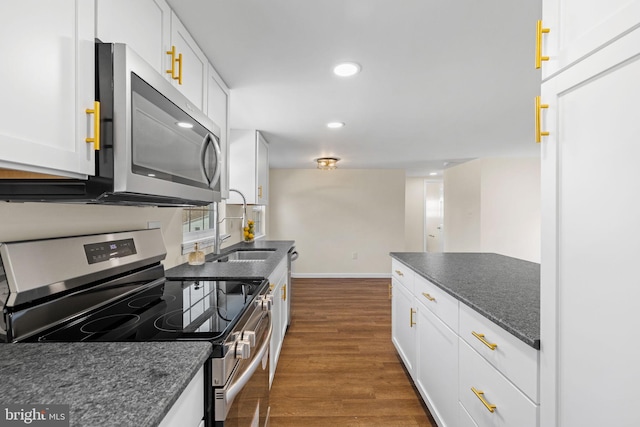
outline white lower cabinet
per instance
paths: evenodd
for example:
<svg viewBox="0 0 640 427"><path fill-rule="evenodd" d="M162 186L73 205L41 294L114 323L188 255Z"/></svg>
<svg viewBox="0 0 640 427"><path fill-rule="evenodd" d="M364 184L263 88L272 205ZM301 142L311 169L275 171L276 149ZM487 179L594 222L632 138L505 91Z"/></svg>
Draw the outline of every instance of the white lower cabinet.
<svg viewBox="0 0 640 427"><path fill-rule="evenodd" d="M420 303L418 307L417 322L417 335L416 386L429 407L433 417L438 421L440 426L449 426L454 427L458 425L458 365L457 361L458 355L458 335L446 325L432 312Z"/></svg>
<svg viewBox="0 0 640 427"><path fill-rule="evenodd" d="M459 400L471 417L479 427L536 427L538 423L538 407L531 401L507 379L464 341L460 338L459 345Z"/></svg>
<svg viewBox="0 0 640 427"><path fill-rule="evenodd" d="M414 377L415 373L416 343L416 330L415 326L416 318L416 307L413 296L399 281L392 279L392 341L411 376Z"/></svg>
<svg viewBox="0 0 640 427"><path fill-rule="evenodd" d="M269 383L271 387L273 381L287 326L288 310L287 299L287 267L285 258L269 277L270 291L273 303L271 311L272 325L272 334L270 343L269 370Z"/></svg>
<svg viewBox="0 0 640 427"><path fill-rule="evenodd" d="M462 427L478 427L478 426L471 417L464 407L459 401L458 404L458 418L459 426Z"/></svg>
<svg viewBox="0 0 640 427"><path fill-rule="evenodd" d="M204 367L199 370L173 405L167 414L160 423L158 427L172 427L176 426L193 427L199 427L203 425L204 407Z"/></svg>

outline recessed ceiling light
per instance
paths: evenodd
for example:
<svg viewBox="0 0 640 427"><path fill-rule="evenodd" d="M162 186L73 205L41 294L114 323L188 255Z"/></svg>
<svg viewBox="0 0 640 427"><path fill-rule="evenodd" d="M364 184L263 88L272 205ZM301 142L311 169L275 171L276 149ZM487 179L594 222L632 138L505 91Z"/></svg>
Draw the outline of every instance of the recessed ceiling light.
<svg viewBox="0 0 640 427"><path fill-rule="evenodd" d="M329 122L331 123L327 123L327 127L334 129L336 128L340 128L345 126L345 123L341 122Z"/></svg>
<svg viewBox="0 0 640 427"><path fill-rule="evenodd" d="M332 71L337 75L343 77L353 76L361 71L361 68L359 64L352 62L347 62L336 65Z"/></svg>
<svg viewBox="0 0 640 427"><path fill-rule="evenodd" d="M439 174L436 172L432 172L428 175L433 176L435 176Z"/></svg>
<svg viewBox="0 0 640 427"><path fill-rule="evenodd" d="M176 123L179 127L186 128L193 128L193 124L192 123L184 122L178 122Z"/></svg>

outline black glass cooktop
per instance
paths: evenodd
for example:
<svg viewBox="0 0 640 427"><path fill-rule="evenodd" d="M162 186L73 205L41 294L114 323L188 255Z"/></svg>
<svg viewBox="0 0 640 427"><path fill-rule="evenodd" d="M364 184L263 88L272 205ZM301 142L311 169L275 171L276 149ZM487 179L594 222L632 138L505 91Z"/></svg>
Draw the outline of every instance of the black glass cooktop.
<svg viewBox="0 0 640 427"><path fill-rule="evenodd" d="M234 327L244 310L267 285L266 281L254 280L240 281L236 280L230 281L188 280L190 281L165 281L110 304L100 309L38 336L39 341L77 342L82 341L146 341L188 339L214 340L223 338Z"/></svg>

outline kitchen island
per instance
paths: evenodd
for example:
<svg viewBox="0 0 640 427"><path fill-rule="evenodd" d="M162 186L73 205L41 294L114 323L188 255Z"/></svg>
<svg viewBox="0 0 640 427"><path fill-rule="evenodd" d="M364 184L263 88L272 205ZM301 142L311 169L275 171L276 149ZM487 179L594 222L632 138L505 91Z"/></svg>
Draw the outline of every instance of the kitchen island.
<svg viewBox="0 0 640 427"><path fill-rule="evenodd" d="M421 253L413 252L401 253L393 252L391 257L405 264L418 274L509 332L522 341L536 349L540 349L540 264L492 253Z"/></svg>
<svg viewBox="0 0 640 427"><path fill-rule="evenodd" d="M69 426L134 427L157 426L164 418L193 379L203 366L211 351L211 344L207 342L94 342L90 343L34 343L0 344L0 393L2 404L15 404L24 405L25 412L30 405L53 404L64 404L70 407Z"/></svg>
<svg viewBox="0 0 640 427"><path fill-rule="evenodd" d="M455 426L461 425L537 427L539 418L540 278L540 264L491 253L392 253L392 341L411 378L438 425Z"/></svg>

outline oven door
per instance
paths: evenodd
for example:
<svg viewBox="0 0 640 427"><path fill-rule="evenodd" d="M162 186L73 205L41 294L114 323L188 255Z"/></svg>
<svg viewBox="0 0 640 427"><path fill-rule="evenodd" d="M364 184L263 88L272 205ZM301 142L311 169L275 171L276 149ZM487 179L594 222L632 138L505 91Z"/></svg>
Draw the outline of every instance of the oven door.
<svg viewBox="0 0 640 427"><path fill-rule="evenodd" d="M248 336L244 337L251 344L249 357L240 361L235 368L225 386L221 388L214 389L214 426L219 427L264 427L269 425L269 351L272 329L272 325L270 312L264 312L255 326L247 325L244 330L243 334L249 331Z"/></svg>

